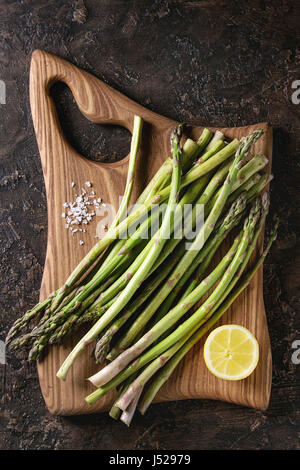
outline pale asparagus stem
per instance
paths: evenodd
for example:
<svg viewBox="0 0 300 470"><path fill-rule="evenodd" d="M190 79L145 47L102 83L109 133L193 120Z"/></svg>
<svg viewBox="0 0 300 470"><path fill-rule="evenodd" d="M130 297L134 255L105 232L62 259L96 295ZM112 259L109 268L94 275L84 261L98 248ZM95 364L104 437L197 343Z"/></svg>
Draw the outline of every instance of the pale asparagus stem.
<svg viewBox="0 0 300 470"><path fill-rule="evenodd" d="M169 360L184 344L187 341L188 337L186 337L179 341L174 345L170 349L150 363L138 377L133 381L126 391L123 392L120 397L116 402L116 406L125 412L127 409L129 414L133 406L135 411L138 402L137 397L139 398L145 385L159 369L163 367Z"/></svg>
<svg viewBox="0 0 300 470"><path fill-rule="evenodd" d="M133 130L131 144L128 170L126 184L124 194L120 205L116 215L109 229L110 230L116 227L119 223L124 217L128 210L129 202L131 197L134 181L136 164L137 156L139 151L142 132L143 122L142 117L135 115L134 117Z"/></svg>
<svg viewBox="0 0 300 470"><path fill-rule="evenodd" d="M221 317L228 309L234 301L249 284L251 280L259 268L263 263L270 249L272 244L276 238L278 224L278 220L275 220L275 224L270 235L268 243L263 253L258 259L255 264L245 275L233 292L232 290L239 279L238 275L232 280L226 292L215 307L213 315L204 325L200 327L178 352L174 356L156 377L146 390L139 405L139 411L143 414L145 413L160 389L170 376L176 367L182 359L200 339ZM243 271L252 253L255 246L255 239L248 250L247 256L240 271ZM256 241L261 228L261 227L257 230Z"/></svg>
<svg viewBox="0 0 300 470"><path fill-rule="evenodd" d="M215 252L228 233L240 220L240 216L245 208L247 199L246 192L237 198L220 226L216 231L215 235L209 240L199 252L193 262L186 270L181 278L175 288L169 280L163 288L165 293L162 296L162 289L157 293L149 304L136 320L133 324L108 355L107 359L112 360L124 350L131 345L138 334L148 322L158 309L156 321L164 316L168 312L181 289L200 263L204 271L209 264ZM168 292L168 297L165 296Z"/></svg>
<svg viewBox="0 0 300 470"><path fill-rule="evenodd" d="M213 308L221 297L230 283L241 263L253 234L254 229L260 215L260 201L257 200L252 207L249 216L244 225L243 235L230 266L225 272L219 283L216 287L213 292L197 311L164 340L136 359L131 365L124 369L127 364L136 357L140 355L163 331L170 326L170 321L174 321L174 313L178 306L173 309L139 341L132 347L127 350L127 356L125 361L125 353L114 361L115 367L117 362L122 357L123 360L113 375L113 378L107 383L106 379L102 381L107 384L99 388L86 398L87 403L92 404L125 379L142 367L157 357L180 340L188 335L199 323L208 319ZM107 371L108 367L113 365L113 363L103 369ZM193 293L191 293L187 300L192 298ZM131 356L128 362L126 362L130 355ZM99 385L93 381L94 385ZM161 331L154 332L157 329Z"/></svg>
<svg viewBox="0 0 300 470"><path fill-rule="evenodd" d="M79 342L71 352L60 368L57 374L57 378L65 379L68 371L76 357L85 349L86 345L92 341L99 335L100 331L108 325L128 303L134 294L146 277L162 250L166 240L166 234L169 230L170 222L174 215L176 205L178 201L178 192L180 185L180 175L181 171L180 166L181 151L179 145L180 140L182 133L182 126L178 126L173 132L171 138L171 146L173 157L173 170L170 194L167 208L158 234L153 240L153 245L148 255L138 270L129 281L127 285L117 298L115 302L104 315Z"/></svg>
<svg viewBox="0 0 300 470"><path fill-rule="evenodd" d="M114 402L111 409L110 410L109 414L112 418L116 420L120 417L121 411L116 405L116 403L122 394L127 390L130 385L135 379L137 376L137 374L132 374L128 379L124 381L124 382L121 387L120 385L120 389L118 392L117 397Z"/></svg>
<svg viewBox="0 0 300 470"><path fill-rule="evenodd" d="M120 420L129 427L130 425L136 409L141 395L143 390L143 387L141 387L138 392L137 392L130 405L122 414Z"/></svg>
<svg viewBox="0 0 300 470"><path fill-rule="evenodd" d="M179 304L157 323L138 341L131 347L122 353L110 364L89 379L95 386L99 386L109 381L132 360L159 337L171 326L177 322L194 304L200 300L203 295L214 285L223 274L229 265L240 242L241 238L241 234L236 238L227 254L220 262L210 276L203 280L184 302Z"/></svg>
<svg viewBox="0 0 300 470"><path fill-rule="evenodd" d="M184 273L187 266L189 266L212 232L230 193L231 188L235 180L243 159L248 153L253 143L262 135L263 131L256 131L243 139L239 147L236 152L235 158L230 169L219 195L206 221L200 230L196 238L191 247L187 252L178 266L174 271L172 278L175 286ZM132 354L131 347L110 364L89 379L96 387L112 379L118 371L119 363L124 367L135 357L135 350ZM152 333L153 328L148 334L151 343L157 338ZM167 314L156 326L161 324L168 316ZM144 337L135 344L143 343ZM145 345L148 339L146 338ZM168 328L171 326L169 323Z"/></svg>
<svg viewBox="0 0 300 470"><path fill-rule="evenodd" d="M223 140L224 142L225 137L223 133L221 131L217 130L214 135L210 142L209 143L206 148L206 151L212 150L210 149L215 145L216 141L221 140Z"/></svg>

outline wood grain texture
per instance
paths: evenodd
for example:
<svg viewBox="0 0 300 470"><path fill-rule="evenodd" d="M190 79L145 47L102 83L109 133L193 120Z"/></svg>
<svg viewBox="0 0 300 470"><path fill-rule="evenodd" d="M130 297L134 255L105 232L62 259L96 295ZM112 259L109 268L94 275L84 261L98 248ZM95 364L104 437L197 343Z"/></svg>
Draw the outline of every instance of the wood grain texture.
<svg viewBox="0 0 300 470"><path fill-rule="evenodd" d="M120 162L112 164L101 164L88 161L71 147L62 133L54 105L49 93L51 85L57 81L63 81L70 87L80 111L89 119L97 123L118 124L132 131L134 113L142 116L145 122L142 151L140 157L133 200L169 154L169 136L175 122L152 112L137 104L111 88L96 78L65 61L42 51L34 51L32 58L30 77L30 99L33 121L41 158L46 188L48 208L48 237L46 258L41 290L41 299L60 286L69 274L95 242L96 224L88 230L84 246L79 246L65 229L61 215L63 202L73 199L74 193L71 188L71 181L75 181L80 188L88 180L92 181L96 191L103 199L116 207L125 184L128 161L128 156ZM157 401L179 400L189 398L208 398L226 401L265 410L269 402L272 372L272 363L269 337L262 293L263 279L261 268L250 285L224 316L220 323L235 323L245 326L256 336L260 346L260 361L254 373L245 380L238 382L228 382L215 378L205 367L202 355L204 337L183 360L157 397ZM65 382L56 379L56 371L78 339L74 337L63 346L51 347L45 359L37 364L41 388L47 407L51 413L65 415L98 412L109 408L114 395L110 394L90 408L83 398L95 389L85 379L99 369L91 356L91 349L77 359ZM272 161L272 130L265 122L251 126L221 129L229 139L241 137L258 128L264 128L264 136L256 143L255 150L262 152ZM192 129L192 137L200 135L202 127ZM263 241L262 236L257 250L261 249Z"/></svg>

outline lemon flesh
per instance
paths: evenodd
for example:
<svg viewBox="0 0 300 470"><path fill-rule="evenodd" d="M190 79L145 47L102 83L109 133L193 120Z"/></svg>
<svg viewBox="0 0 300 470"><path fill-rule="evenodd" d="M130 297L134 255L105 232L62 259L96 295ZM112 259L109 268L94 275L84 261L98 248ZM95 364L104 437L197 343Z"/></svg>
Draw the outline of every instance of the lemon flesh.
<svg viewBox="0 0 300 470"><path fill-rule="evenodd" d="M224 325L215 329L211 332L206 340L204 347L204 359L207 366L211 373L220 378L227 380L240 380L246 378L253 372L257 365L259 358L259 346L257 340L249 330L239 325Z"/></svg>

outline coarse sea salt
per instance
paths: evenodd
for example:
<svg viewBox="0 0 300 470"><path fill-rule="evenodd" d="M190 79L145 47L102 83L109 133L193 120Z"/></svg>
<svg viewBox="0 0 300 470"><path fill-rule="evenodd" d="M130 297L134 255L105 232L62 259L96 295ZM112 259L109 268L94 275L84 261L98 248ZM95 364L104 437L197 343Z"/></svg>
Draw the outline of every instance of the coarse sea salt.
<svg viewBox="0 0 300 470"><path fill-rule="evenodd" d="M67 210L60 215L64 219L65 227L73 237L76 232L85 233L88 231L84 228L74 228L74 226L82 226L82 224L87 225L91 223L96 214L95 209L99 208L101 203L104 207L105 205L102 201L102 197L95 198L96 194L94 190L89 194L88 194L86 189L82 187L81 190L81 194L75 194L75 200L71 202L63 202L63 208ZM89 180L84 183L87 188L91 188L92 184ZM74 181L70 184L72 188L76 186L76 184ZM83 246L84 241L80 239L79 244Z"/></svg>

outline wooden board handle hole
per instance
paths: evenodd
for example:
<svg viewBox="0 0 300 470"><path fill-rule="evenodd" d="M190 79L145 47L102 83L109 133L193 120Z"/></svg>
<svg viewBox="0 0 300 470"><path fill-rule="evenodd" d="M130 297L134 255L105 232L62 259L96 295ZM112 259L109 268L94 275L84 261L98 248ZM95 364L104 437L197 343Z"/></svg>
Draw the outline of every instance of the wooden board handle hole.
<svg viewBox="0 0 300 470"><path fill-rule="evenodd" d="M73 148L88 160L101 163L113 163L121 161L128 156L130 150L131 134L128 129L122 126L110 124L103 124L95 123L88 119L83 115L78 107L70 89L64 82L59 81L52 84L50 91L50 95L54 102L59 121L63 134Z"/></svg>

